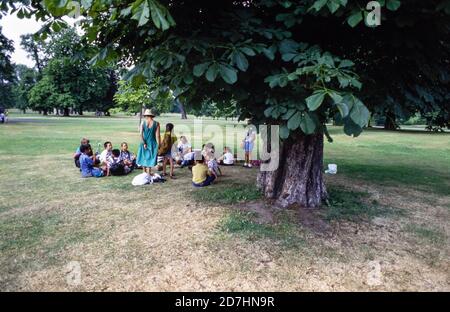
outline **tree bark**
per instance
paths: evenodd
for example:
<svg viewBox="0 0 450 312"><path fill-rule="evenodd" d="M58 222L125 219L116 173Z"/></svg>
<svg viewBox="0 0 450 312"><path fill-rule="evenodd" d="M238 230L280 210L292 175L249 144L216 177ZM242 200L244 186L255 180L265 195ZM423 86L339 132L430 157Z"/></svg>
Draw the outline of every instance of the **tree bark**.
<svg viewBox="0 0 450 312"><path fill-rule="evenodd" d="M48 115L48 113L47 109L43 109L42 113L44 116Z"/></svg>
<svg viewBox="0 0 450 312"><path fill-rule="evenodd" d="M385 118L384 129L387 130L397 130L398 128L398 126L396 122L396 117L394 113L390 112L386 112L385 114Z"/></svg>
<svg viewBox="0 0 450 312"><path fill-rule="evenodd" d="M322 202L327 199L327 193L323 177L323 145L324 139L322 133L312 135L296 134L291 137L282 143L280 150L279 166L275 171L259 172L257 179L257 186L266 198L275 200L275 203L285 208L295 204L305 208L316 208L320 206Z"/></svg>
<svg viewBox="0 0 450 312"><path fill-rule="evenodd" d="M69 112L69 108L64 108L63 112L63 116L68 117L70 115Z"/></svg>
<svg viewBox="0 0 450 312"><path fill-rule="evenodd" d="M181 119L187 119L187 116L186 111L182 102L177 98L175 100L178 107L180 111L181 115Z"/></svg>

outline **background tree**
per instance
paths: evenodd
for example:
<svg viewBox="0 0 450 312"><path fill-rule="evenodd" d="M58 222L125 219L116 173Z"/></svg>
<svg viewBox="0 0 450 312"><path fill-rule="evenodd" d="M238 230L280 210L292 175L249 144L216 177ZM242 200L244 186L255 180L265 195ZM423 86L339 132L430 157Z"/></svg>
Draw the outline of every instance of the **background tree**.
<svg viewBox="0 0 450 312"><path fill-rule="evenodd" d="M143 108L154 108L159 114L164 113L168 113L172 109L174 102L174 98L171 91L167 88L160 88L157 83L145 83L138 86L134 86L130 83L124 80L119 81L118 91L114 96L114 100L119 108L123 111L136 114L136 113L140 113Z"/></svg>
<svg viewBox="0 0 450 312"><path fill-rule="evenodd" d="M15 66L16 70L17 81L13 88L14 97L15 101L15 107L22 110L24 114L29 107L28 94L33 87L37 81L38 75L37 71L24 65L19 64Z"/></svg>
<svg viewBox="0 0 450 312"><path fill-rule="evenodd" d="M136 114L141 112L143 106L148 106L151 102L151 91L148 85L144 84L134 88L131 84L121 79L118 84L118 91L114 96L114 100L117 105L117 107L126 112Z"/></svg>
<svg viewBox="0 0 450 312"><path fill-rule="evenodd" d="M448 46L444 39L449 35L449 0L411 1L388 0L379 2L382 6L383 25L374 29L363 25L367 1L327 0L289 1L285 0L225 1L187 0L183 1L157 0L118 1L94 0L79 1L85 18L82 24L86 38L100 49L93 61L100 62L114 61L133 67L128 78L136 85L158 76L170 90L179 90L190 106L198 106L210 100L220 106L237 102L241 118L250 117L255 122L281 125L281 163L276 171L259 173L258 185L266 197L274 199L284 207L294 203L309 207L317 207L327 195L322 175L323 149L323 136L327 134L325 122L334 116L343 120L345 134L358 136L369 119L369 111L360 99L364 99L371 110L387 112L395 110L388 100L391 98L403 108L407 105L420 112L446 110L449 71ZM50 24L71 10L63 2L46 0L43 7L33 0L33 5L42 20Z"/></svg>
<svg viewBox="0 0 450 312"><path fill-rule="evenodd" d="M35 63L35 67L39 74L39 76L42 76L42 72L48 61L48 56L46 52L47 47L45 41L40 40L36 40L35 36L32 34L21 35L21 41L20 45L28 55L33 61Z"/></svg>
<svg viewBox="0 0 450 312"><path fill-rule="evenodd" d="M90 64L85 52L90 47L84 45L80 37L73 28L65 28L60 32L52 35L47 43L43 45L46 59L46 64L42 72L42 83L40 81L30 98L30 104L34 109L41 108L45 115L50 110L55 109L63 111L64 116L68 116L72 108L81 116L85 110L101 112L108 114L108 110L113 107L113 95L116 90L116 74L113 68L104 68L96 67ZM45 98L46 96L50 96L41 103L36 102Z"/></svg>
<svg viewBox="0 0 450 312"><path fill-rule="evenodd" d="M14 65L11 61L11 55L14 51L13 42L5 37L2 33L2 27L0 27L0 106L5 108L13 106L14 101L13 96L12 88L15 81L15 76Z"/></svg>

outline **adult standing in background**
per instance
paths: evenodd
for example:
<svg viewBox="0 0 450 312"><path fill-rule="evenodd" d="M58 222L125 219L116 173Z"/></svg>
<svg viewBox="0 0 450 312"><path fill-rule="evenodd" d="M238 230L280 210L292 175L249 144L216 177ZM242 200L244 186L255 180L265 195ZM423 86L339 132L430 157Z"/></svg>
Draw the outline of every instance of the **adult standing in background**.
<svg viewBox="0 0 450 312"><path fill-rule="evenodd" d="M158 122L154 118L156 114L153 109L146 109L144 112L144 116L145 120L141 123L140 132L141 142L138 150L136 162L139 166L142 166L144 172L150 175L151 173L151 167L155 167L157 165L158 147L161 144L160 139L160 126Z"/></svg>

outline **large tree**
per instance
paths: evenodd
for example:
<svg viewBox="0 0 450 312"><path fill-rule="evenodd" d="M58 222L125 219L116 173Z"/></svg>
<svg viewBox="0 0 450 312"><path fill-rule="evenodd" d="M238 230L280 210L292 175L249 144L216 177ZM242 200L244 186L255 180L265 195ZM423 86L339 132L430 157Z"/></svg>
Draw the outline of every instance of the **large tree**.
<svg viewBox="0 0 450 312"><path fill-rule="evenodd" d="M331 118L341 119L346 134L358 136L370 117L364 101L372 112L396 113L398 106L405 111L438 112L448 123L448 106L449 46L449 0L409 1L391 0L381 1L381 27L369 27L364 25L365 16L372 20L373 15L365 10L367 1L359 0L247 0L243 1L173 0L91 0L79 1L84 20L82 24L86 38L101 48L94 59L97 62L117 61L132 68L130 78L135 84L158 77L189 105L200 105L210 100L220 108L237 102L242 118L250 117L255 123L280 124L282 144L279 169L269 172L261 172L257 183L266 197L274 199L282 205L298 204L308 207L317 207L327 195L322 175L323 137L327 134L325 122ZM40 17L49 24L70 11L65 1L46 0L43 7L38 1L32 2Z"/></svg>

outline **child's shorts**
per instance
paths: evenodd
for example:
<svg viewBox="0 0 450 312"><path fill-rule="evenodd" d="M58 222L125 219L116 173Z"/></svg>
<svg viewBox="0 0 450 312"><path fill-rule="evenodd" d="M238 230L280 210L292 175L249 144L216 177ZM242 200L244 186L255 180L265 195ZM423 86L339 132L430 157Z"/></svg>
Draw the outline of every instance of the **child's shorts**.
<svg viewBox="0 0 450 312"><path fill-rule="evenodd" d="M215 176L211 175L212 176L207 176L206 180L201 183L198 184L193 182L192 183L194 187L203 187L211 185L211 183L215 180Z"/></svg>
<svg viewBox="0 0 450 312"><path fill-rule="evenodd" d="M247 152L252 152L253 148L253 142L245 142L244 145L244 151Z"/></svg>
<svg viewBox="0 0 450 312"><path fill-rule="evenodd" d="M165 158L172 159L172 151L170 150L162 156Z"/></svg>
<svg viewBox="0 0 450 312"><path fill-rule="evenodd" d="M104 175L104 173L102 169L97 168L93 168L91 172L92 176L95 177L103 177Z"/></svg>

